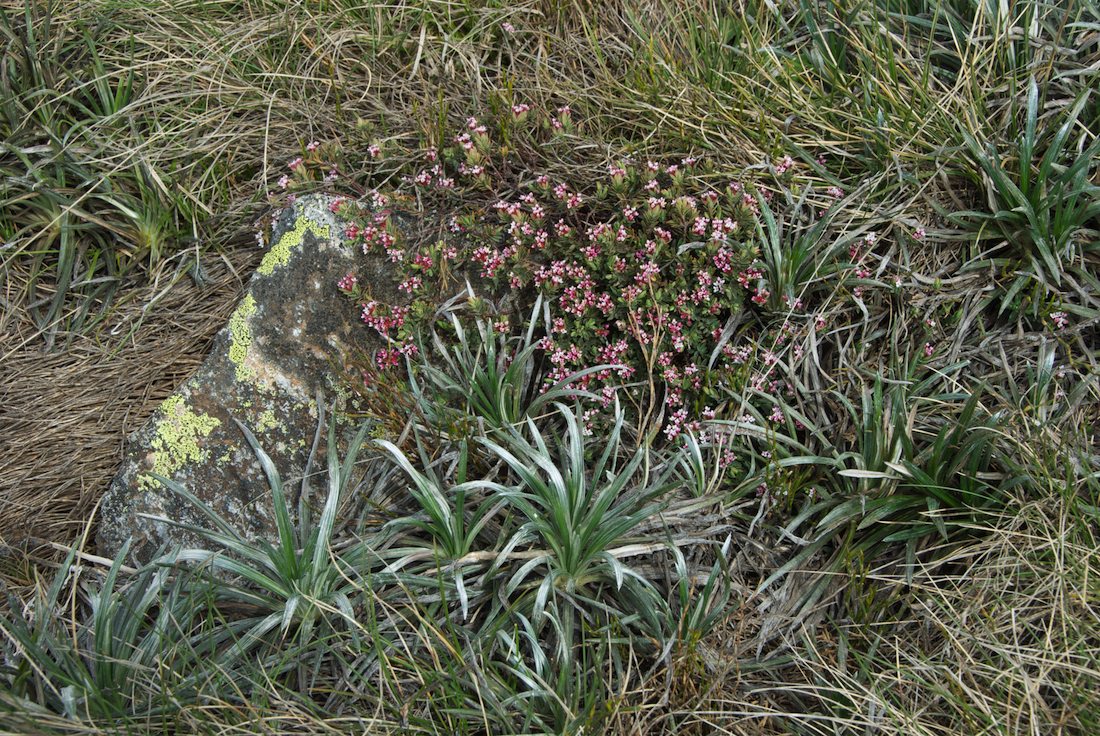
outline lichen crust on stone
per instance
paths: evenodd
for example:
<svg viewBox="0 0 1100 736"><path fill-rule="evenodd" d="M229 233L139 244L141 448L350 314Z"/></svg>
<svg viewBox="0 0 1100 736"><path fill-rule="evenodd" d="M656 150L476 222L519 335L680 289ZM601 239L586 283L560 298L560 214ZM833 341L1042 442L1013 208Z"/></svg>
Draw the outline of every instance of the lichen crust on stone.
<svg viewBox="0 0 1100 736"><path fill-rule="evenodd" d="M209 435L221 422L217 418L194 411L187 406L182 396L178 394L166 400L161 406L163 416L156 425L150 447L153 452L153 463L152 472L163 477L169 477L188 463L199 463L206 459L207 453L199 444L200 439ZM138 479L139 487L148 488L158 483L150 474L142 474Z"/></svg>
<svg viewBox="0 0 1100 736"><path fill-rule="evenodd" d="M263 433L278 428L280 425L273 410L268 409L260 413L257 419L256 431Z"/></svg>
<svg viewBox="0 0 1100 736"><path fill-rule="evenodd" d="M256 304L252 294L247 294L232 315L229 321L230 334L229 359L236 367L235 372L238 381L248 381L252 376L252 371L245 365L248 349L252 340L252 335L248 320L257 310Z"/></svg>
<svg viewBox="0 0 1100 736"><path fill-rule="evenodd" d="M284 233L263 258L257 270L258 274L267 275L273 274L276 268L283 266L289 261L292 251L300 246L307 231L320 238L329 238L329 225L320 225L303 215L295 221L294 228Z"/></svg>

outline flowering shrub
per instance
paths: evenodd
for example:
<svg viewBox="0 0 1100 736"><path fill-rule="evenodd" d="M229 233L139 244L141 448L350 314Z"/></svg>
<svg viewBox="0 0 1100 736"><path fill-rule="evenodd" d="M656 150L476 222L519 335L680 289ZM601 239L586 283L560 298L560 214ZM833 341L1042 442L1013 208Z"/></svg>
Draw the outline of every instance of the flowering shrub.
<svg viewBox="0 0 1100 736"><path fill-rule="evenodd" d="M775 424L785 421L773 398L790 388L774 374L780 360L801 361L804 339L825 322L806 313L789 280L779 283L769 260L761 260L758 223L772 194L748 182L721 180L706 163L690 156L674 162L629 159L612 163L597 181L566 181L525 164L523 146L554 146L579 125L567 106L540 119L527 104L516 104L494 128L472 117L444 146L429 145L414 153L389 197L373 190L367 197L337 201L332 207L350 222L345 237L365 253L390 260L399 276L398 290L409 296L407 305L383 304L351 273L334 285L360 306L363 322L388 344L373 357L378 369L392 369L417 352L416 335L448 275L461 272L483 281L490 292L542 297L551 307L539 344L548 365L543 380L546 387L580 372L576 387L599 398L584 415L589 427L616 398L633 407L639 423L661 418L665 438L673 441L686 429L699 430L728 392L716 390L719 385L749 388L764 395L762 417ZM445 238L415 242L392 225L393 213L412 198L430 210L448 213ZM292 160L289 173L298 181L330 179L339 171L326 147L310 144L303 159ZM730 328L745 308L785 317L754 340L739 341ZM796 164L788 155L773 166L777 182L790 183ZM508 317L498 315L492 326L503 334L513 329ZM386 159L379 144L371 144L368 155L380 165ZM822 198L826 203L843 194L833 188ZM861 268L853 274L864 280L870 273Z"/></svg>

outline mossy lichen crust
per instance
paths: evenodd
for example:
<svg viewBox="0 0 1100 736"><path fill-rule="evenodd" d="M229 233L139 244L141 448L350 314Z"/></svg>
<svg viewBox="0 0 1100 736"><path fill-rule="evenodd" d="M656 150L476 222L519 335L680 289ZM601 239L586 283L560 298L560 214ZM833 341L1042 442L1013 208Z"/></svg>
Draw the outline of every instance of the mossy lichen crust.
<svg viewBox="0 0 1100 736"><path fill-rule="evenodd" d="M327 238L329 234L329 225L319 225L305 216L299 216L295 223L294 228L284 233L278 241L263 258L257 270L258 274L269 275L273 273L275 269L284 265L288 262L292 251L300 246L307 231L320 238Z"/></svg>
<svg viewBox="0 0 1100 736"><path fill-rule="evenodd" d="M248 322L249 318L256 312L256 304L252 294L247 294L232 315L229 321L231 339L228 356L230 361L236 366L235 374L238 381L248 381L251 377L251 370L244 364L252 338L251 329Z"/></svg>
<svg viewBox="0 0 1100 736"><path fill-rule="evenodd" d="M163 417L156 426L154 436L150 443L153 454L152 472L163 477L169 477L188 463L198 463L204 461L207 453L199 444L200 439L209 435L221 422L217 418L195 412L187 406L182 396L177 394L166 400L161 407ZM157 483L152 476L145 474L139 477L139 486L148 488Z"/></svg>

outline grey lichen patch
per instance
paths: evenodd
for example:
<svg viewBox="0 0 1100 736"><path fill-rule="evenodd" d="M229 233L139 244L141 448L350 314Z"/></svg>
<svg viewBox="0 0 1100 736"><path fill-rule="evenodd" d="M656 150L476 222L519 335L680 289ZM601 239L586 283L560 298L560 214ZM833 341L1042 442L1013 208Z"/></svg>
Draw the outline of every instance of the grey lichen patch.
<svg viewBox="0 0 1100 736"><path fill-rule="evenodd" d="M229 323L231 339L228 356L230 361L236 366L235 374L238 381L246 381L252 378L252 371L244 364L252 341L252 334L248 319L258 310L254 298L250 292L244 298L241 303L231 316Z"/></svg>
<svg viewBox="0 0 1100 736"><path fill-rule="evenodd" d="M153 452L153 463L152 472L163 477L168 477L189 463L200 463L206 459L207 454L200 444L200 440L210 434L221 422L216 418L192 411L186 404L182 396L177 394L166 400L161 407L163 417L157 425L150 447ZM138 479L139 487L150 488L159 484L150 474L142 474Z"/></svg>
<svg viewBox="0 0 1100 736"><path fill-rule="evenodd" d="M286 265L290 258L292 252L300 246L307 231L320 238L329 238L329 225L319 225L302 214L295 222L294 228L285 232L265 256L257 270L259 274L270 275L279 267Z"/></svg>

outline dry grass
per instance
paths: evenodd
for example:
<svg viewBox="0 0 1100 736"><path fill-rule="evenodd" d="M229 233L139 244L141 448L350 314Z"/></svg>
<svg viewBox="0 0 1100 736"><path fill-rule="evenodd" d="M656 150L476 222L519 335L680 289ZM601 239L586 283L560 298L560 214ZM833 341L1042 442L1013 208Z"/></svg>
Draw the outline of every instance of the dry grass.
<svg viewBox="0 0 1100 736"><path fill-rule="evenodd" d="M118 304L95 335L62 335L67 349L46 354L29 320L10 324L0 340L5 349L0 364L0 452L6 460L0 467L0 495L7 509L0 524L0 542L14 545L26 539L71 543L81 531L120 463L126 435L140 427L159 403L179 386L204 360L214 334L224 326L259 253L241 248L223 259L215 256L205 260L209 282L200 288L187 278L164 289L151 284L133 289L127 304Z"/></svg>

